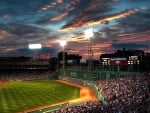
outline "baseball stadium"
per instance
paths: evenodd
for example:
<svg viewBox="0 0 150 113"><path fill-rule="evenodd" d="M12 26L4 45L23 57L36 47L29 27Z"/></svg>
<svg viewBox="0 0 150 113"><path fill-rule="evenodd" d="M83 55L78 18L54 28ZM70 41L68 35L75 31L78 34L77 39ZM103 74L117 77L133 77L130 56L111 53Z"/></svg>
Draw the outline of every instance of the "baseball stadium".
<svg viewBox="0 0 150 113"><path fill-rule="evenodd" d="M0 113L150 113L150 0L0 0Z"/></svg>
<svg viewBox="0 0 150 113"><path fill-rule="evenodd" d="M72 65L70 62L66 64L59 64L59 68L54 71L53 67L58 65L50 62L53 66L49 64L43 63L43 60L37 59L31 60L24 60L21 57L21 64L19 58L11 58L11 64L8 60L1 60L0 89L0 113L110 113L120 113L129 113L133 111L136 113L148 113L150 109L149 108L149 86L150 80L148 72L128 71L124 71L120 70L127 65L112 65L112 68L117 69L117 70L110 70L98 67L92 62L91 66L86 63L85 62L84 66L82 61L82 66ZM118 67L120 69L118 72Z"/></svg>

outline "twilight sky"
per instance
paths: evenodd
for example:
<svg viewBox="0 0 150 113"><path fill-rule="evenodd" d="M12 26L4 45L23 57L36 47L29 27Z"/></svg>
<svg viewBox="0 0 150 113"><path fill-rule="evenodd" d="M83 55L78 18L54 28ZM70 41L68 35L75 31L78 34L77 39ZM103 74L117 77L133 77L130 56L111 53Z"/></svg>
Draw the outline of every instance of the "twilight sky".
<svg viewBox="0 0 150 113"><path fill-rule="evenodd" d="M87 54L88 48L87 43L87 39L84 38L84 31L89 28L93 28L94 33L94 37L92 38L94 57L95 59L99 59L100 54L107 53L111 53L118 49L122 49L124 47L127 49L139 49L148 52L150 51L150 0L0 0L0 57L5 56L33 56L34 51L28 49L28 43L42 43L42 49L38 50L38 53L50 53L53 57L59 52L63 50L59 43L60 40L66 40L67 42L66 51L71 54L79 54L83 56L83 58L87 58Z"/></svg>

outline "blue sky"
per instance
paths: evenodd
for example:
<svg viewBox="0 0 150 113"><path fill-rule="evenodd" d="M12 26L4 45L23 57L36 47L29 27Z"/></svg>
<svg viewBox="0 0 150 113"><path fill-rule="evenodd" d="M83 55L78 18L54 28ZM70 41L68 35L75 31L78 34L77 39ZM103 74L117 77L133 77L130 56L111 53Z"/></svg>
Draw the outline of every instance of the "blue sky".
<svg viewBox="0 0 150 113"><path fill-rule="evenodd" d="M54 56L62 50L59 43L60 40L66 40L67 42L66 51L71 54L79 54L86 58L87 58L87 39L85 39L84 32L87 29L92 27L94 30L94 37L92 38L93 46L94 58L98 59L101 54L105 53L109 53L113 52L118 49L122 49L124 47L128 49L139 49L149 53L150 49L150 0L0 0L0 56L33 56L33 50L28 50L28 43L41 43L43 48L37 51L40 53L48 53Z"/></svg>

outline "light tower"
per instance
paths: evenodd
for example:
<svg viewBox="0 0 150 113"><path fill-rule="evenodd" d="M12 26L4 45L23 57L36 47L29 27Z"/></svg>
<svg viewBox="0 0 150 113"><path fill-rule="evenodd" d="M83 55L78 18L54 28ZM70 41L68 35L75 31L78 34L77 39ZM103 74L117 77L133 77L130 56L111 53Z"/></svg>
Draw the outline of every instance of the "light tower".
<svg viewBox="0 0 150 113"><path fill-rule="evenodd" d="M84 34L86 39L88 39L88 70L91 71L92 71L92 59L93 55L92 44L93 30L93 28L91 28L86 30L85 29Z"/></svg>
<svg viewBox="0 0 150 113"><path fill-rule="evenodd" d="M28 45L29 49L35 50L34 51L34 61L36 62L38 57L37 54L37 50L42 48L42 44L30 44Z"/></svg>
<svg viewBox="0 0 150 113"><path fill-rule="evenodd" d="M65 69L65 59L66 61L65 56L65 47L67 44L68 43L64 40L62 41L60 41L60 45L63 49L62 60L63 64L62 62L62 68L64 72Z"/></svg>

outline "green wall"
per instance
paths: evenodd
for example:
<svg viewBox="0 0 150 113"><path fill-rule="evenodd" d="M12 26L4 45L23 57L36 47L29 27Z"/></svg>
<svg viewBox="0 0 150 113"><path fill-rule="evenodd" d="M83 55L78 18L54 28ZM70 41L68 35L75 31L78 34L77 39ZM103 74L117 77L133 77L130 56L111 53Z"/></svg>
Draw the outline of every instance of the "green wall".
<svg viewBox="0 0 150 113"><path fill-rule="evenodd" d="M75 78L86 80L94 81L98 79L106 79L106 78L108 79L115 78L119 77L132 76L138 73L139 72L128 72L122 71L118 72L114 71L95 71L79 70L64 69L66 70L59 69L61 70L58 70L58 75L62 76L66 76L70 77Z"/></svg>

